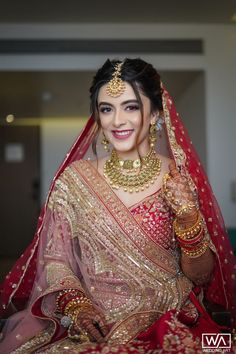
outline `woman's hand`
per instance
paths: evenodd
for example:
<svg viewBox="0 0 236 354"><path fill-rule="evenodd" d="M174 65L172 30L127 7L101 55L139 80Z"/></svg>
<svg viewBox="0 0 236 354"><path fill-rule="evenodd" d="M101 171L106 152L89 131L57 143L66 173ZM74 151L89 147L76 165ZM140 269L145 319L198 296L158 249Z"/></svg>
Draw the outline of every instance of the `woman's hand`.
<svg viewBox="0 0 236 354"><path fill-rule="evenodd" d="M104 341L104 337L108 334L109 330L104 315L98 310L92 306L90 306L90 307L80 311L77 316L75 320L75 322L73 326L75 331L80 334L84 334L88 335L91 340L91 341L102 342Z"/></svg>
<svg viewBox="0 0 236 354"><path fill-rule="evenodd" d="M184 218L194 214L198 209L198 199L197 194L193 187L191 187L187 177L181 175L177 169L173 160L169 166L170 172L164 176L163 181L163 191L167 202L177 217Z"/></svg>

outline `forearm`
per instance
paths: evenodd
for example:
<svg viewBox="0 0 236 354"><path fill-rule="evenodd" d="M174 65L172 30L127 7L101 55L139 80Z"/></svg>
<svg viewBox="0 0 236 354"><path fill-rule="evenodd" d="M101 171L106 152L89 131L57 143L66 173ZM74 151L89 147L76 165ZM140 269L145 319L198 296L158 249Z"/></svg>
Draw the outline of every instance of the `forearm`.
<svg viewBox="0 0 236 354"><path fill-rule="evenodd" d="M179 225L178 232L179 237L177 236L180 244L181 254L181 266L183 273L197 285L202 285L207 283L210 279L214 266L214 255L209 246L209 236L203 219L200 213L196 210L190 214L184 217L177 219L177 225Z"/></svg>
<svg viewBox="0 0 236 354"><path fill-rule="evenodd" d="M197 285L203 285L209 282L212 273L214 268L214 263L215 261L213 252L211 251L209 247L208 248L204 254L199 257L195 258L191 258L182 252L181 253L181 266L183 273Z"/></svg>

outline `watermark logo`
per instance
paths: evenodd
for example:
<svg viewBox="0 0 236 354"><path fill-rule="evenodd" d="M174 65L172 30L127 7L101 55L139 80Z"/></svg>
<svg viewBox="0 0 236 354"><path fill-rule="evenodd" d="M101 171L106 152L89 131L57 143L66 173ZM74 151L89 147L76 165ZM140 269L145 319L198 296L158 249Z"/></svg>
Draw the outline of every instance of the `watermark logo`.
<svg viewBox="0 0 236 354"><path fill-rule="evenodd" d="M229 333L203 333L202 336L202 346L203 352L230 352L231 344L231 334Z"/></svg>

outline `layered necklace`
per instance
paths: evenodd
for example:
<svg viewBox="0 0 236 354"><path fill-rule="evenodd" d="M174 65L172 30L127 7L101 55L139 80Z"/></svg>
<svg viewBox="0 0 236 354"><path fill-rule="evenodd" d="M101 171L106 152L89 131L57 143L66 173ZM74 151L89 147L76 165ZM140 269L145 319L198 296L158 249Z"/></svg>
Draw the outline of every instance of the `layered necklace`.
<svg viewBox="0 0 236 354"><path fill-rule="evenodd" d="M110 159L106 160L103 170L104 170L104 175L111 187L115 189L119 189L121 188L126 192L138 192L147 188L154 183L155 179L159 176L161 169L161 161L158 157L154 149L152 147L145 157L141 157L141 159L131 160L124 160L120 159L117 153L114 149L111 154Z"/></svg>

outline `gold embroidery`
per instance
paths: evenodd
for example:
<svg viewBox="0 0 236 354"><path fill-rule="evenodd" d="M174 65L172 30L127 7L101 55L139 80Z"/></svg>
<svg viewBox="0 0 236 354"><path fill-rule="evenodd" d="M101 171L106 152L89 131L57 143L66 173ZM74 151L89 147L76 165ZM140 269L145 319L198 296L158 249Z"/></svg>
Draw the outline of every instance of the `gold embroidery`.
<svg viewBox="0 0 236 354"><path fill-rule="evenodd" d="M202 354L202 349L201 342L199 338L194 338L192 334L186 325L182 324L175 316L172 316L171 320L167 322L170 328L167 330L167 334L165 334L163 344L163 350L169 353L170 352L180 353L187 354Z"/></svg>
<svg viewBox="0 0 236 354"><path fill-rule="evenodd" d="M109 334L106 338L107 342L110 344L122 344L128 342L133 339L142 331L143 331L149 327L151 323L152 323L157 319L160 314L160 313L152 311L149 312L137 313L130 316L123 321L119 323L118 323L114 326Z"/></svg>
<svg viewBox="0 0 236 354"><path fill-rule="evenodd" d="M109 354L114 353L125 354L133 352L135 353L144 354L150 353L153 354L161 354L161 349L151 349L150 351L150 346L149 342L137 341L136 339L135 343L128 343L124 345L121 344L117 345L104 343L100 344L94 343L85 343L81 344L75 341L69 340L71 339L66 338L48 346L41 351L37 351L37 354L63 354L67 353L74 354L84 353L88 351L89 353L98 354Z"/></svg>
<svg viewBox="0 0 236 354"><path fill-rule="evenodd" d="M28 341L12 352L10 353L13 354L30 354L38 348L39 348L49 342L54 331L54 330L53 326L49 326L48 328L44 330L34 337L32 338Z"/></svg>
<svg viewBox="0 0 236 354"><path fill-rule="evenodd" d="M65 282L65 280L69 275L74 281L78 279L68 267L64 264L57 262L51 262L46 266L47 272L47 281L50 286L55 285L55 283L61 283L61 282L63 278Z"/></svg>
<svg viewBox="0 0 236 354"><path fill-rule="evenodd" d="M165 90L163 92L162 98L163 96L162 103L163 101L164 118L166 126L168 136L171 149L176 162L177 166L185 166L186 156L183 150L176 140L174 128L172 125L169 111L171 108L172 102L168 97L167 99L167 94Z"/></svg>
<svg viewBox="0 0 236 354"><path fill-rule="evenodd" d="M89 285L88 294L93 301L104 313L108 323L119 325L113 335L114 341L119 341L119 331L126 331L127 335L122 342L130 340L137 334L135 326L130 325L128 319L132 313L135 321L139 323L138 331L148 327L158 317L160 312L164 312L171 308L180 308L186 299L192 286L191 282L181 274L178 263L165 248L159 248L136 222L132 215L118 199L102 178L97 175L90 164L85 161L78 161L69 166L58 180L58 186L71 186L67 191L67 199L65 204L65 198L55 199L54 203L59 205L62 213L73 219L73 228L71 232L71 239L74 243L79 241L81 270ZM86 184L92 185L94 191ZM83 173L83 179L79 176Z"/></svg>

